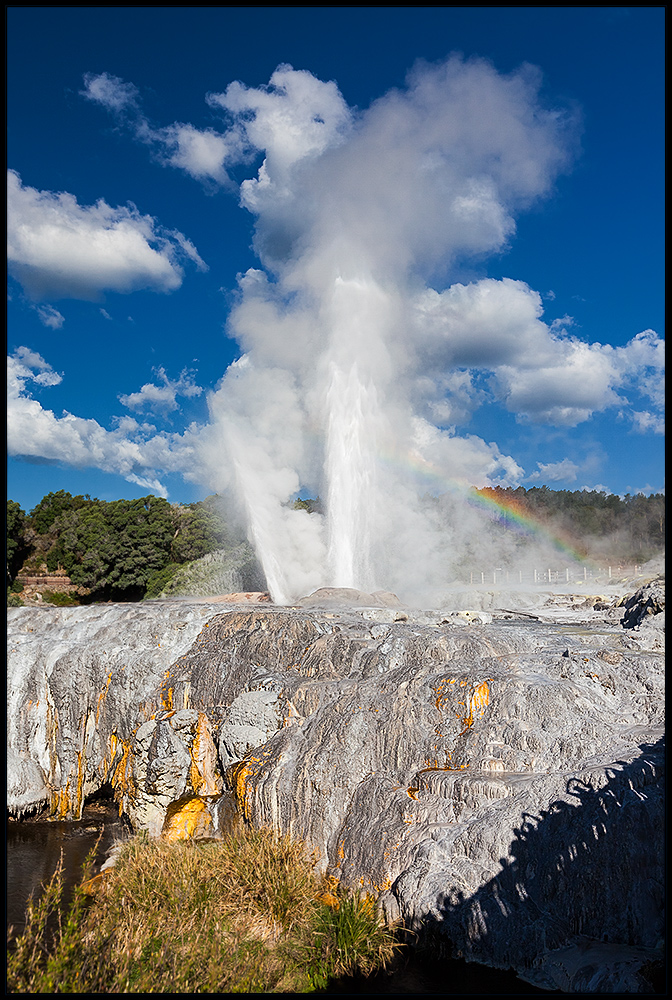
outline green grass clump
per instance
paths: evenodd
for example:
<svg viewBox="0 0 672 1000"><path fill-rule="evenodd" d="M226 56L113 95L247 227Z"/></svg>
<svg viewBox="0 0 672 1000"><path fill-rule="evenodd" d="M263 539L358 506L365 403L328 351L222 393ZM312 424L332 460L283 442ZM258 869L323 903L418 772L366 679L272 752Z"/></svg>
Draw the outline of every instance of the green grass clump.
<svg viewBox="0 0 672 1000"><path fill-rule="evenodd" d="M324 988L331 978L354 973L367 974L388 966L399 946L392 931L384 927L372 899L343 891L328 905L319 899L326 887L314 871L314 859L307 855L302 845L268 831L247 831L216 841L169 844L138 837L126 844L113 869L77 888L67 919L53 923L60 903L61 874L58 870L37 904L29 906L25 933L12 941L8 958L8 992L186 993L311 992Z"/></svg>
<svg viewBox="0 0 672 1000"><path fill-rule="evenodd" d="M45 603L59 607L64 607L79 606L79 601L67 593L59 591L54 591L46 588L42 593L42 598Z"/></svg>

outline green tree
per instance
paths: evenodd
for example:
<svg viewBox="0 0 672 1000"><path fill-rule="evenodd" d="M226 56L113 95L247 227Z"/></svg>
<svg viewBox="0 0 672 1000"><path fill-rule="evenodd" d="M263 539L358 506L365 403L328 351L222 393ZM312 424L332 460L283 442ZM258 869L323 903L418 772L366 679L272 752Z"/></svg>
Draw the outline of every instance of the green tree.
<svg viewBox="0 0 672 1000"><path fill-rule="evenodd" d="M80 495L74 496L63 490L47 494L30 513L30 527L40 535L45 534L59 516L67 511L80 509L91 502L89 497Z"/></svg>
<svg viewBox="0 0 672 1000"><path fill-rule="evenodd" d="M218 497L213 496L194 504L173 508L176 521L176 526L171 545L171 553L173 561L180 564L194 560L222 548L228 548L233 542L230 532L217 508Z"/></svg>
<svg viewBox="0 0 672 1000"><path fill-rule="evenodd" d="M19 504L12 500L8 500L6 507L6 558L7 586L12 583L30 548L26 534L26 517L25 513Z"/></svg>
<svg viewBox="0 0 672 1000"><path fill-rule="evenodd" d="M319 495L317 498L299 499L296 500L293 505L293 509L298 510L306 510L309 514L316 513L324 514L324 506Z"/></svg>
<svg viewBox="0 0 672 1000"><path fill-rule="evenodd" d="M154 572L166 566L170 560L170 547L174 533L174 515L170 504L162 498L148 497L138 500L121 500L112 502L92 501L84 507L63 511L52 524L50 532L56 532L56 538L47 555L47 566L58 563L65 568L73 583L89 590L92 598L140 599L144 594L148 581Z"/></svg>

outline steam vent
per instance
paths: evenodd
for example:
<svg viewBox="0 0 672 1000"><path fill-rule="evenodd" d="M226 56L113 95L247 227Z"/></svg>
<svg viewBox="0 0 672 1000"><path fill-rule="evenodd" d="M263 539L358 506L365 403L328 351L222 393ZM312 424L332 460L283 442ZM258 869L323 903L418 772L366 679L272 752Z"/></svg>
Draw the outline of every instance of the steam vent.
<svg viewBox="0 0 672 1000"><path fill-rule="evenodd" d="M8 754L8 810L17 817L44 807L55 818L78 817L88 796L109 788L133 828L171 839L220 835L234 815L255 826L268 826L306 840L334 879L374 894L389 920L402 920L420 936L446 943L445 952L501 969L512 968L534 985L564 992L647 992L646 969L663 958L664 580L656 578L593 597L539 593L534 606L492 596L475 608L421 611L402 606L392 595L330 589L290 606L228 600L9 609Z"/></svg>

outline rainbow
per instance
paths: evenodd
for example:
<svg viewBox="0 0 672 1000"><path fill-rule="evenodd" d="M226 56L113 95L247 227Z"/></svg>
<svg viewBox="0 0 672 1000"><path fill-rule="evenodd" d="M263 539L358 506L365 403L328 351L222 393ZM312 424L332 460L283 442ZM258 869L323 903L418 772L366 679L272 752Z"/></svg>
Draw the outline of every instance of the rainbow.
<svg viewBox="0 0 672 1000"><path fill-rule="evenodd" d="M490 487L475 487L465 481L449 478L435 466L416 451L410 452L402 458L391 450L380 449L377 454L378 460L388 467L413 477L429 491L439 493L440 491L458 494L470 506L481 511L502 527L526 538L548 544L561 555L573 562L589 566L594 562L586 555L585 550L578 549L569 539L551 531L548 526L525 510L515 497L500 499ZM313 432L310 436L322 440L321 436Z"/></svg>
<svg viewBox="0 0 672 1000"><path fill-rule="evenodd" d="M531 516L515 498L500 499L488 488L479 489L471 488L468 492L466 499L471 506L484 512L504 527L526 537L549 543L557 552L576 563L588 563L585 553L574 547L567 540L552 532L538 519Z"/></svg>
<svg viewBox="0 0 672 1000"><path fill-rule="evenodd" d="M450 492L457 493L472 507L486 514L490 519L505 528L527 538L548 544L561 555L573 562L584 564L592 563L585 552L574 546L569 539L551 531L548 526L525 510L519 500L513 496L503 499L497 496L491 487L477 488L458 480L450 479L420 455L416 453L407 456L402 463L388 455L381 455L386 464L402 465L433 489L439 487Z"/></svg>

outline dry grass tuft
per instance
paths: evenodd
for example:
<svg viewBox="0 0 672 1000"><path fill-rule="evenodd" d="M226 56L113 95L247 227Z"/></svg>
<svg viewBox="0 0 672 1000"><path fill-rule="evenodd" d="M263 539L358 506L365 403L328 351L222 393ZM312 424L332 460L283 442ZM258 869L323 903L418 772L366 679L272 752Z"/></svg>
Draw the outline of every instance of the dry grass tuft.
<svg viewBox="0 0 672 1000"><path fill-rule="evenodd" d="M38 904L29 909L26 931L12 942L8 959L8 992L131 993L309 992L324 988L332 977L359 972L367 974L388 965L398 947L393 933L382 925L372 898L338 892L338 906L327 905L319 899L325 887L314 871L314 858L307 855L303 846L271 832L247 830L221 841L169 844L138 837L125 846L109 876L91 881L88 870L65 921L59 920L56 933L48 938L47 923L59 909L61 874L58 870Z"/></svg>

